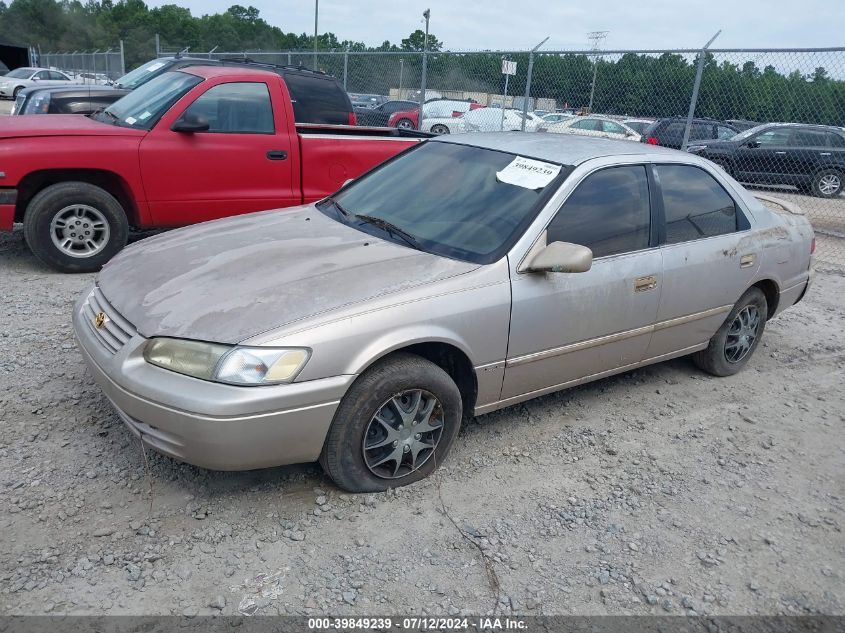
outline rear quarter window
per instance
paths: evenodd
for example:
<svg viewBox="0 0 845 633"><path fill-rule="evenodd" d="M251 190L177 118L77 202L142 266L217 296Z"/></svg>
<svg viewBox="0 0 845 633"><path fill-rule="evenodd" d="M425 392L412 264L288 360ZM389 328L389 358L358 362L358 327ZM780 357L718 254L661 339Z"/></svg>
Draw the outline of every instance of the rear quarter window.
<svg viewBox="0 0 845 633"><path fill-rule="evenodd" d="M735 201L715 179L703 169L688 165L672 165L665 164L655 166L662 193L665 221L665 243L674 244L732 233L738 230L738 213Z"/></svg>
<svg viewBox="0 0 845 633"><path fill-rule="evenodd" d="M290 73L282 75L292 99L295 119L296 123L307 123L345 125L349 123L349 115L351 107L348 97L334 79L316 76L310 76Z"/></svg>

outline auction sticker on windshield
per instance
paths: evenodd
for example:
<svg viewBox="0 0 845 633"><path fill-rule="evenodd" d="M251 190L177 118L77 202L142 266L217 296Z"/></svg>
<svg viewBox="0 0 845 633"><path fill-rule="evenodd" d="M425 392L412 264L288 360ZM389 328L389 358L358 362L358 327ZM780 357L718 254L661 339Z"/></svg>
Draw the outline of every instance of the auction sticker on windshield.
<svg viewBox="0 0 845 633"><path fill-rule="evenodd" d="M509 164L496 174L497 179L501 182L533 190L540 189L548 185L560 172L562 166L554 164L518 156Z"/></svg>

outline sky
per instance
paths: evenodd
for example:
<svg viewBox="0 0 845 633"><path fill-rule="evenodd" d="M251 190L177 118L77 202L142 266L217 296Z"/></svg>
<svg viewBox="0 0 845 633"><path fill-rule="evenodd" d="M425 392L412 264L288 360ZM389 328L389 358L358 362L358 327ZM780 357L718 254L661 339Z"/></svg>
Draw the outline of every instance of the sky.
<svg viewBox="0 0 845 633"><path fill-rule="evenodd" d="M719 28L723 32L713 44L715 48L796 47L845 46L845 3L840 0L645 0L636 3L629 0L546 0L531 2L511 0L405 0L394 3L383 0L319 0L319 32L334 32L340 40L348 39L376 47L386 39L396 43L418 28L424 28L422 13L428 7L431 11L430 31L442 41L446 50L507 50L530 49L548 35L545 50L588 49L587 32L609 30L603 49L686 48L701 47ZM314 0L151 0L149 5L176 4L189 8L194 15L222 12L233 4L252 5L259 9L262 18L286 32L314 33Z"/></svg>

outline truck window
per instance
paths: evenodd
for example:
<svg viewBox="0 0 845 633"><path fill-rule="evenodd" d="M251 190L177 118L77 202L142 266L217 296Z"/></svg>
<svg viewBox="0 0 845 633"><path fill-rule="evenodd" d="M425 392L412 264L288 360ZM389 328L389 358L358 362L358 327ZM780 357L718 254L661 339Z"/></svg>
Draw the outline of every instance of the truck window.
<svg viewBox="0 0 845 633"><path fill-rule="evenodd" d="M271 134L275 133L271 100L267 85L262 82L233 82L217 85L200 96L186 109L185 114L197 115L208 119L210 127L208 133L238 133Z"/></svg>

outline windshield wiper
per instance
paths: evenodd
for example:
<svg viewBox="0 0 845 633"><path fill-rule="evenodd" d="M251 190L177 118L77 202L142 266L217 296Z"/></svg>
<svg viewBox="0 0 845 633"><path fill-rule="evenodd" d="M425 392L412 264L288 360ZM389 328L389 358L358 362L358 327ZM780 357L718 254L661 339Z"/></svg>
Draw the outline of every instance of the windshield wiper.
<svg viewBox="0 0 845 633"><path fill-rule="evenodd" d="M385 231L389 234L398 236L410 246L417 250L424 251L417 238L387 220L375 216L359 214L355 214L354 218L366 224L371 224Z"/></svg>
<svg viewBox="0 0 845 633"><path fill-rule="evenodd" d="M329 196L328 199L343 216L349 218L350 214L333 196Z"/></svg>

